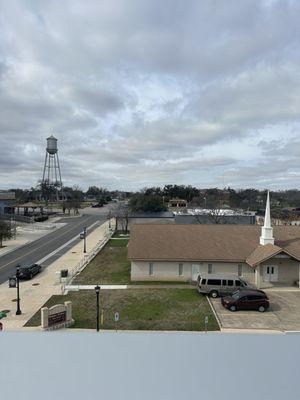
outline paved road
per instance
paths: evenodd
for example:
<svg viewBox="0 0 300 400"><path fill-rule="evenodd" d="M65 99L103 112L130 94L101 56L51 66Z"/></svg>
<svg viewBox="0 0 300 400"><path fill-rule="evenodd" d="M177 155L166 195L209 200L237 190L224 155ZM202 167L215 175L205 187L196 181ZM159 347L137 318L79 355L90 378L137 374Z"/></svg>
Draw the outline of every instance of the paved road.
<svg viewBox="0 0 300 400"><path fill-rule="evenodd" d="M14 275L16 265L20 264L22 265L38 261L51 253L76 236L82 231L84 227L88 227L92 225L97 221L103 223L107 217L107 208L101 209L88 209L83 211L83 216L81 217L62 219L61 222L67 222L67 225L52 232L44 236L39 239L0 257L0 283L5 282L10 276ZM42 265L46 267L76 244L80 240L79 238L45 261ZM88 233L97 227L98 223L95 227L90 229Z"/></svg>

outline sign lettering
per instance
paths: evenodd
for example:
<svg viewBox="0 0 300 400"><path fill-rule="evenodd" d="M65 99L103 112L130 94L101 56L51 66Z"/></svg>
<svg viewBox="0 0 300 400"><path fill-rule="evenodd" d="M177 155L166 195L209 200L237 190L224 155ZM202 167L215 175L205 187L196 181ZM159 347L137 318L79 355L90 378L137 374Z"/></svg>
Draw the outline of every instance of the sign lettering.
<svg viewBox="0 0 300 400"><path fill-rule="evenodd" d="M66 321L66 311L65 311L50 315L49 316L48 321L48 325L49 327L54 325L62 323Z"/></svg>

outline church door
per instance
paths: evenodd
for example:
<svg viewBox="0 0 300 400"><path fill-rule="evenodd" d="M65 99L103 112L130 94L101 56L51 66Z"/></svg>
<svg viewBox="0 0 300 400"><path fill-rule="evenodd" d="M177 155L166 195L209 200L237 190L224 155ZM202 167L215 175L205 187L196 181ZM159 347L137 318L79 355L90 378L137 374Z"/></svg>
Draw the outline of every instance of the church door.
<svg viewBox="0 0 300 400"><path fill-rule="evenodd" d="M198 264L193 264L192 267L192 281L197 281L197 279L200 274L200 265Z"/></svg>
<svg viewBox="0 0 300 400"><path fill-rule="evenodd" d="M264 275L263 273L264 281L267 282L277 282L278 280L278 266L276 265L264 265Z"/></svg>

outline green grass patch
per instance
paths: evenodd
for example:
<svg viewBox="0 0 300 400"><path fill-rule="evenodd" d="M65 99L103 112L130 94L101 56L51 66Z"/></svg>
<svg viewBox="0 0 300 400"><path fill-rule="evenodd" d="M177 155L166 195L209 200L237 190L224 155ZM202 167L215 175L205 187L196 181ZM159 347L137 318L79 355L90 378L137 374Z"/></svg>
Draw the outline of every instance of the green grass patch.
<svg viewBox="0 0 300 400"><path fill-rule="evenodd" d="M102 290L100 293L100 307L103 313L104 321L101 329L115 329L114 314L119 311L120 316L120 320L117 325L118 329L135 330L163 330L200 331L205 329L204 322L205 316L208 316L208 330L219 330L217 322L206 298L198 294L196 289L128 289L126 290ZM95 328L96 318L96 298L94 290L87 291L71 292L65 296L53 296L48 300L44 306L50 307L68 300L72 301L73 307L73 317L75 321L74 328ZM40 326L40 310L26 323L26 326Z"/></svg>
<svg viewBox="0 0 300 400"><path fill-rule="evenodd" d="M127 257L127 247L128 240L124 239L119 240L109 240L105 247L98 254L88 265L73 281L74 284L130 284L130 270L131 264Z"/></svg>
<svg viewBox="0 0 300 400"><path fill-rule="evenodd" d="M129 240L127 239L120 239L116 238L118 239L110 239L107 244L106 246L117 247L127 247Z"/></svg>

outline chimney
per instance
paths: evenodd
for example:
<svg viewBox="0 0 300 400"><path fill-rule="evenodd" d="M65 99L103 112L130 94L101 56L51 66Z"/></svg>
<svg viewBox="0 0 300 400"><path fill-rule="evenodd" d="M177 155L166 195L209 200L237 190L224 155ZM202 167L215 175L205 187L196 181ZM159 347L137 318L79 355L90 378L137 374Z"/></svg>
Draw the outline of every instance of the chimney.
<svg viewBox="0 0 300 400"><path fill-rule="evenodd" d="M261 230L260 243L262 245L270 244L274 244L273 229L271 225L270 208L270 203L269 192L268 190L267 197L266 207L265 214L264 225Z"/></svg>

